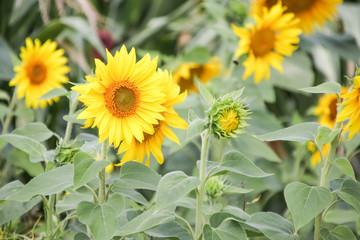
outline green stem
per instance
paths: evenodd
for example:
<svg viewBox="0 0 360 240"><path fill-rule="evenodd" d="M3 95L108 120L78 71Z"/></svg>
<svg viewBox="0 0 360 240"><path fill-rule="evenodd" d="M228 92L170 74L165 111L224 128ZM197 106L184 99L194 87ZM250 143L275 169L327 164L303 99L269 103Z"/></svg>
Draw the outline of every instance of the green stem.
<svg viewBox="0 0 360 240"><path fill-rule="evenodd" d="M46 210L46 236L49 240L53 239L53 231L52 226L53 228L52 218L54 205L55 195L53 194L49 196L49 199L47 203Z"/></svg>
<svg viewBox="0 0 360 240"><path fill-rule="evenodd" d="M14 109L16 105L17 101L17 88L15 88L10 104L9 103L8 113L4 122L2 133L2 134L6 134L8 130L8 128L11 122L12 118L14 114Z"/></svg>
<svg viewBox="0 0 360 240"><path fill-rule="evenodd" d="M68 121L67 124L63 143L66 144L70 139L70 137L72 129L73 122L72 121ZM78 102L78 100L75 100L71 105L71 101L69 101L69 117L71 117L74 113L76 109Z"/></svg>
<svg viewBox="0 0 360 240"><path fill-rule="evenodd" d="M105 174L105 168L99 172L100 188L99 195L100 193L100 203L103 204L106 202L106 191ZM103 142L102 147L100 154L100 159L98 160L107 160L107 152L108 140L107 140Z"/></svg>
<svg viewBox="0 0 360 240"><path fill-rule="evenodd" d="M333 140L330 145L330 147L328 155L325 159L321 172L320 183L319 185L322 187L325 187L327 181L327 177L330 171L335 155L336 149L341 135L341 131ZM320 230L324 213L324 211L323 211L317 215L315 219L314 232L314 240L320 240ZM341 124L342 123L338 122L335 125L335 130L340 128ZM321 151L321 150L322 149L318 150Z"/></svg>
<svg viewBox="0 0 360 240"><path fill-rule="evenodd" d="M195 235L195 239L200 239L202 231L202 209L204 193L205 181L205 176L206 164L208 149L208 145L210 137L210 134L208 130L207 130L201 135L202 141L201 155L200 162L200 175L199 173L201 183L198 189L197 190L197 199L196 216Z"/></svg>

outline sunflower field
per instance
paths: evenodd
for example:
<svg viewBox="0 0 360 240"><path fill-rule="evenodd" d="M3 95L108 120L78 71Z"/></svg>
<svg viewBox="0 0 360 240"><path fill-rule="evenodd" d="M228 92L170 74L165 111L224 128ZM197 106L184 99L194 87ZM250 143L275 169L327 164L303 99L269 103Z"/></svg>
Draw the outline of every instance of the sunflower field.
<svg viewBox="0 0 360 240"><path fill-rule="evenodd" d="M188 240L360 240L360 0L0 0L0 239L33 240L38 239L53 240L155 240L159 239Z"/></svg>

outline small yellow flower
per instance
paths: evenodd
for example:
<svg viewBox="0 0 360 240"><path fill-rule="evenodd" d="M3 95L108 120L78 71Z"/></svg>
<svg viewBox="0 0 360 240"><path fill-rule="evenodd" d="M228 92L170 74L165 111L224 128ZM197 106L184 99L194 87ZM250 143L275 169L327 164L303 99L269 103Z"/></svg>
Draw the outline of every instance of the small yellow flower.
<svg viewBox="0 0 360 240"><path fill-rule="evenodd" d="M344 101L340 104L338 105L343 105L344 107L340 112L337 117L337 122L341 122L349 118L349 120L346 125L345 124L344 130L349 130L349 141L360 129L360 76L355 76L354 79L354 83L353 90L352 90L348 93L341 94L340 97L347 100Z"/></svg>
<svg viewBox="0 0 360 240"><path fill-rule="evenodd" d="M114 169L114 164L112 163L108 165L105 169L105 170L110 176L111 173Z"/></svg>
<svg viewBox="0 0 360 240"><path fill-rule="evenodd" d="M311 33L315 31L315 25L318 25L320 27L328 20L333 20L333 15L337 12L336 7L337 5L342 3L342 0L281 0L282 4L286 9L285 13L294 13L296 18L300 18L300 26L306 34ZM276 4L279 0L256 0L252 4L252 8L251 10L252 14L262 15L263 7L265 7L269 9Z"/></svg>
<svg viewBox="0 0 360 240"><path fill-rule="evenodd" d="M298 48L299 36L302 30L298 27L299 19L294 18L294 13L284 13L286 8L282 7L280 2L269 9L264 7L262 16L256 15L254 17L257 25L248 24L243 28L232 25L233 30L240 39L238 50L236 52L236 56L247 54L249 55L243 64L245 68L243 79L248 78L253 73L255 73L255 82L259 83L263 78L270 79L270 65L276 69L282 74L283 70L281 63L283 60L283 56L291 56L293 51Z"/></svg>
<svg viewBox="0 0 360 240"><path fill-rule="evenodd" d="M313 152L313 153L310 160L311 166L312 167L314 168L317 164L321 162L321 155L319 150L314 151L316 150L314 142L308 142L307 147L309 151ZM326 158L329 151L330 145L330 143L327 143L323 145L322 152L324 158Z"/></svg>
<svg viewBox="0 0 360 240"><path fill-rule="evenodd" d="M191 63L183 63L174 74L173 78L175 82L180 86L180 92L185 92L183 91L190 90L195 92L199 92L194 82L196 75L201 83L205 83L209 82L213 78L219 76L222 66L218 57L213 57L209 62L205 64Z"/></svg>
<svg viewBox="0 0 360 240"><path fill-rule="evenodd" d="M239 116L237 112L233 109L226 109L221 115L219 119L219 125L222 130L228 133L229 133L235 130L238 126L240 121L239 120Z"/></svg>
<svg viewBox="0 0 360 240"><path fill-rule="evenodd" d="M65 65L68 61L66 57L64 57L64 49L57 49L57 43L50 40L47 40L42 46L39 39L37 39L33 42L30 38L26 38L26 47L22 47L21 50L20 57L22 61L21 64L14 67L16 74L14 78L9 83L10 86L17 86L17 97L21 98L25 97L25 102L27 107L31 107L35 109L39 107L45 108L47 104L51 104L59 99L59 98L44 100L39 100L39 98L47 92L55 88L60 88L63 84L68 82L66 75L71 69Z"/></svg>

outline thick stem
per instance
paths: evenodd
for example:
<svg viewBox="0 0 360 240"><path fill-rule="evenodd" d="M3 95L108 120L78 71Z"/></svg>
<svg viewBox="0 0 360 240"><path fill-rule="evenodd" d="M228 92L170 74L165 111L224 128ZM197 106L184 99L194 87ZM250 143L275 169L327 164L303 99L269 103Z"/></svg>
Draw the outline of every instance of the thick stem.
<svg viewBox="0 0 360 240"><path fill-rule="evenodd" d="M195 239L199 239L201 235L202 229L202 209L204 193L205 181L206 159L207 161L208 146L210 135L208 130L207 130L201 135L202 139L201 157L200 160L200 175L199 173L201 183L198 189L197 190L197 199L196 216L195 235Z"/></svg>
<svg viewBox="0 0 360 240"><path fill-rule="evenodd" d="M99 172L100 188L99 195L100 193L99 199L100 197L100 203L103 204L106 202L106 191L105 174L105 168ZM98 160L107 160L107 152L108 140L107 140L103 142L102 147L100 154L100 159Z"/></svg>
<svg viewBox="0 0 360 240"><path fill-rule="evenodd" d="M53 239L53 225L52 220L54 204L55 199L55 195L54 194L49 196L49 199L47 203L46 216L46 234L48 240Z"/></svg>
<svg viewBox="0 0 360 240"><path fill-rule="evenodd" d="M14 114L14 109L16 105L17 101L17 88L15 88L10 104L9 103L8 113L4 122L2 133L2 134L6 134L8 130L8 128L11 122L12 118Z"/></svg>
<svg viewBox="0 0 360 240"><path fill-rule="evenodd" d="M64 142L62 143L66 144L70 139L70 137L72 129L72 125L73 125L72 121L68 121L67 124L65 133L64 138ZM75 100L72 105L70 100L69 107L69 117L71 117L74 113L78 103L78 100Z"/></svg>

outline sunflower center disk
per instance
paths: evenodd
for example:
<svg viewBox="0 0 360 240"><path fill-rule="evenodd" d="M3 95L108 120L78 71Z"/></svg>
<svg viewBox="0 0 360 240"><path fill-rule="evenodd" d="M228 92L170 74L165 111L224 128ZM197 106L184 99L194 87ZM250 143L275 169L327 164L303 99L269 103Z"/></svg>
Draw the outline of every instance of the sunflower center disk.
<svg viewBox="0 0 360 240"><path fill-rule="evenodd" d="M161 120L159 124L153 124L154 132L154 134L149 134L144 132L144 140L143 140L144 142L149 139L156 134L158 130L159 130L161 125Z"/></svg>
<svg viewBox="0 0 360 240"><path fill-rule="evenodd" d="M105 100L106 104L105 105L111 113L115 116L119 118L123 118L131 115L135 113L139 102L139 94L137 88L129 81L125 80L125 81L116 82L111 85L107 90L104 95Z"/></svg>
<svg viewBox="0 0 360 240"><path fill-rule="evenodd" d="M31 83L34 84L38 85L42 83L46 78L47 70L46 72L46 67L42 64L35 64L33 65L28 67L27 70L27 74L29 78Z"/></svg>
<svg viewBox="0 0 360 240"><path fill-rule="evenodd" d="M298 13L303 11L309 9L314 2L316 0L282 0L282 5L287 7L288 9L287 8L286 12ZM274 5L279 1L276 0L268 0L266 4L270 7Z"/></svg>
<svg viewBox="0 0 360 240"><path fill-rule="evenodd" d="M275 40L275 34L273 30L267 29L262 29L257 31L253 34L251 38L251 42L250 46L255 56L259 57L263 56L268 53L273 49Z"/></svg>
<svg viewBox="0 0 360 240"><path fill-rule="evenodd" d="M230 132L234 131L238 127L239 123L239 117L237 113L233 110L229 110L222 114L222 115L219 120L219 124L222 130L229 133Z"/></svg>
<svg viewBox="0 0 360 240"><path fill-rule="evenodd" d="M336 120L337 112L337 100L335 97L335 99L331 101L329 106L330 110L330 118L333 122L334 121Z"/></svg>

